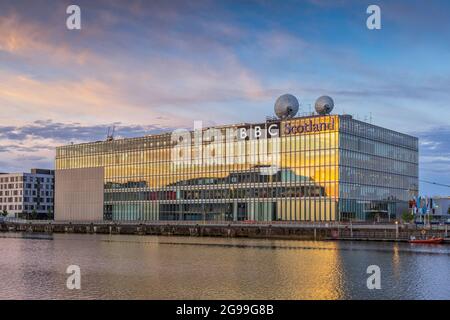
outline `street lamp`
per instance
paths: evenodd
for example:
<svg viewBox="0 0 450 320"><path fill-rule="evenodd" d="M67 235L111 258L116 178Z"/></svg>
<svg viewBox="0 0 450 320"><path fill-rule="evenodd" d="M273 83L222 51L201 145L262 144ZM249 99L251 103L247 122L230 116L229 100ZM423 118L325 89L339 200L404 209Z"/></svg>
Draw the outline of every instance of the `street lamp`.
<svg viewBox="0 0 450 320"><path fill-rule="evenodd" d="M396 219L395 223L396 227L396 238L398 238L399 233L399 229L398 222Z"/></svg>

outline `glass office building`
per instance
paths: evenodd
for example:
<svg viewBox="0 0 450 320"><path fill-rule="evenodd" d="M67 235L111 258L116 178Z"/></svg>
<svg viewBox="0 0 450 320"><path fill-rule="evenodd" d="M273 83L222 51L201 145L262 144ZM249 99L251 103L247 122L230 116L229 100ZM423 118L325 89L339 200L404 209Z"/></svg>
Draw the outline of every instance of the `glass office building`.
<svg viewBox="0 0 450 320"><path fill-rule="evenodd" d="M281 120L268 120L264 123L234 125L210 128L196 128L192 131L180 130L170 133L65 146L56 149L56 204L55 215L61 220L70 220L77 202L100 201L99 214L104 220L123 221L177 220L256 221L312 221L365 220L379 217L390 218L402 212L410 198L418 193L418 142L417 138L353 119L347 115L317 115ZM85 169L96 169L98 183L93 191L87 191L95 182L82 185L78 182ZM96 192L100 195L97 200L88 198ZM68 208L65 202L69 199L72 207ZM87 173L89 179L95 175Z"/></svg>

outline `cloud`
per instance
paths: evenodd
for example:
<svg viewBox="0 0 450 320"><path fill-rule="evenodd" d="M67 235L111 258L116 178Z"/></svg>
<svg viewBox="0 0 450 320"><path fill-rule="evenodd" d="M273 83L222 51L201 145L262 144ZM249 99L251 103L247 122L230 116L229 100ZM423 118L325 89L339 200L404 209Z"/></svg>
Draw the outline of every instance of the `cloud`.
<svg viewBox="0 0 450 320"><path fill-rule="evenodd" d="M76 143L89 142L105 139L108 131L112 126L109 124L90 126L77 123L61 123L50 120L37 120L27 125L19 126L0 126L0 155L2 160L0 164L0 172L17 171L27 171L33 167L37 167L54 168L55 150L57 146L66 145L72 142ZM169 132L174 128L152 125L147 126L139 125L124 125L120 123L114 123L115 129L115 138L135 137L164 132Z"/></svg>
<svg viewBox="0 0 450 320"><path fill-rule="evenodd" d="M0 137L1 141L13 141L20 142L30 138L37 139L50 139L60 143L67 143L70 141L84 142L88 141L104 139L109 129L114 125L117 137L132 137L159 133L175 129L174 128L151 125L147 126L139 125L123 125L120 123L90 126L77 123L61 123L50 120L37 120L30 124L25 126L0 126Z"/></svg>
<svg viewBox="0 0 450 320"><path fill-rule="evenodd" d="M99 24L88 25L86 32L78 38L62 28L50 28L42 22L26 19L15 12L0 18L0 57L7 62L0 75L0 102L3 107L12 111L4 119L17 123L31 121L31 114L35 118L49 117L56 121L65 121L67 117L79 119L86 123L95 123L98 116L110 122L123 121L134 123L141 121L151 123L158 119L158 123L182 126L195 119L201 119L212 104L249 100L257 101L266 98L267 94L255 73L242 64L232 48L223 43L224 36L231 38L238 36L238 31L221 23L209 26L218 37L211 35L206 40L204 35L173 30L167 34L161 31L161 26L153 29L141 24L144 39L136 39L133 20L124 21L123 12L110 12L101 15ZM117 34L108 32L104 26L120 23L125 24ZM229 113L217 110L217 118L230 119ZM142 46L136 46L136 41L142 41ZM173 19L179 19L177 14Z"/></svg>
<svg viewBox="0 0 450 320"><path fill-rule="evenodd" d="M98 64L102 62L102 58L87 47L79 46L76 41L73 42L68 39L64 39L68 32L62 28L52 28L46 23L25 17L16 10L11 10L10 13L1 15L0 24L0 53L2 53L4 58L12 62L17 61L33 64L45 63L47 67L60 67L69 64L71 67L76 65L81 66L91 64ZM55 7L61 8L60 4Z"/></svg>
<svg viewBox="0 0 450 320"><path fill-rule="evenodd" d="M448 195L448 187L430 184L426 181L450 185L450 126L446 126L437 126L429 130L422 131L415 133L419 138L419 176L421 180L420 187L419 187L422 194L431 195Z"/></svg>
<svg viewBox="0 0 450 320"><path fill-rule="evenodd" d="M278 94L290 91L301 94L303 99L324 93L333 94L336 99L347 103L346 111L359 110L362 99L379 100L366 107L377 105L375 112L392 109L380 105L385 99L398 105L430 99L449 101L448 87L450 80L421 74L419 78L406 71L388 71L375 63L366 61L355 48L325 41L327 34L311 40L312 26L307 29L309 33L300 32L294 27L287 30L282 21L276 24L274 20L280 12L274 10L274 17L264 17L261 10L273 10L274 4L255 1L253 20L242 20L250 14L244 9L239 14L211 1L187 2L182 1L160 2L133 1L127 7L120 1L94 3L90 1L81 1L84 25L81 33L67 31L64 26L50 28L47 19L57 26L65 18L64 3L51 7L48 2L42 1L35 6L36 18L13 6L2 15L0 33L0 45L4 53L0 58L6 60L0 78L0 104L12 112L6 114L5 121L20 124L43 118L64 122L69 118L93 125L99 118L107 122L141 123L185 126L197 119L207 120L217 124L224 123L246 120L255 112L254 104L271 105ZM323 5L323 1L313 1L313 5ZM447 106L437 103L438 108L444 110ZM288 3L282 9L287 10L293 5ZM345 3L332 4L340 9ZM317 25L322 21L317 11ZM199 11L206 13L199 17ZM294 16L301 13L294 11Z"/></svg>
<svg viewBox="0 0 450 320"><path fill-rule="evenodd" d="M450 180L450 126L440 126L428 131L420 132L416 133L419 137L420 149L421 170L424 172L433 172L441 175L442 179L449 179L446 182Z"/></svg>

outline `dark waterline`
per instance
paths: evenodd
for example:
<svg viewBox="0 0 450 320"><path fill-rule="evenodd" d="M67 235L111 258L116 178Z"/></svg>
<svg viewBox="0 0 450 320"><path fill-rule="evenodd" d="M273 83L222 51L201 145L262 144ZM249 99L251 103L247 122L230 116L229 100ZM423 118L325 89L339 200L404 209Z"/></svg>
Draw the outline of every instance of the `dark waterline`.
<svg viewBox="0 0 450 320"><path fill-rule="evenodd" d="M20 233L5 233L0 239L0 299L450 299L450 245L413 245L405 243L345 242L319 242L309 241L242 239L106 235L76 235L56 234L52 238L23 239ZM67 290L65 269L70 265L79 265L81 269L81 290ZM367 277L366 270L369 265L378 265L381 269L381 290L368 290L366 284Z"/></svg>

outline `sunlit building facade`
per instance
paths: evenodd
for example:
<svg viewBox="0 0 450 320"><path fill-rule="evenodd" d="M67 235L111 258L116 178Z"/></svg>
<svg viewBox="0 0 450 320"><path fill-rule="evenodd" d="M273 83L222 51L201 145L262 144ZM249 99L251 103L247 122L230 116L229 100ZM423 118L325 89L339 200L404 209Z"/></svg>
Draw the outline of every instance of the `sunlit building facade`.
<svg viewBox="0 0 450 320"><path fill-rule="evenodd" d="M318 115L282 120L271 120L258 124L243 124L209 128L196 128L192 131L180 130L170 133L65 146L56 149L56 183L55 216L56 220L87 220L140 221L163 220L270 221L310 221L365 220L378 216L391 217L403 210L410 198L418 192L418 142L417 138L353 119L347 115Z"/></svg>

